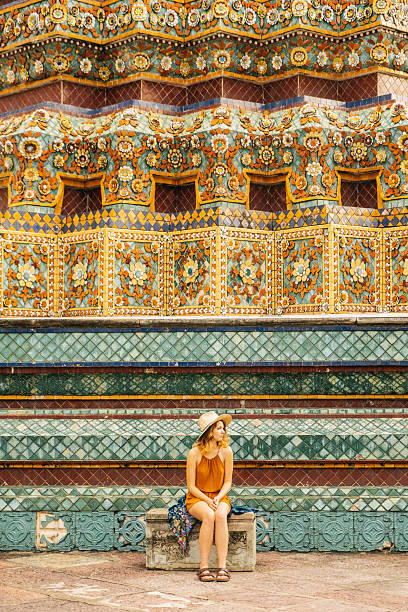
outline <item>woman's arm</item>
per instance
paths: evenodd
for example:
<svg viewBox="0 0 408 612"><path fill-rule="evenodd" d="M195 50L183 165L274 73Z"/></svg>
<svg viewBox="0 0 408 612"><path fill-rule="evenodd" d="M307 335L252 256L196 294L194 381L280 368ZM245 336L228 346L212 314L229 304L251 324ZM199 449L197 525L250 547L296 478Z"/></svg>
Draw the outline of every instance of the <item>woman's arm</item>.
<svg viewBox="0 0 408 612"><path fill-rule="evenodd" d="M198 448L194 446L189 452L187 458L186 476L188 491L195 497L205 502L215 511L215 507L212 499L207 496L196 487L196 470L201 454Z"/></svg>
<svg viewBox="0 0 408 612"><path fill-rule="evenodd" d="M233 454L231 448L227 447L224 451L224 482L222 487L220 491L214 500L218 506L219 501L228 493L232 485L233 461Z"/></svg>

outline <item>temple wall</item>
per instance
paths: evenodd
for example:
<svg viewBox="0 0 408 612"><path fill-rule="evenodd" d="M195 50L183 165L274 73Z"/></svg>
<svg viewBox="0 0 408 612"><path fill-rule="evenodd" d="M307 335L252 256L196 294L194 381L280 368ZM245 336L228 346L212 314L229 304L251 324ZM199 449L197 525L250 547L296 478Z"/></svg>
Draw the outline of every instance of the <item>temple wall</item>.
<svg viewBox="0 0 408 612"><path fill-rule="evenodd" d="M407 4L390 0L198 1L31 1L0 4L0 550L145 550L145 513L153 507L168 507L185 493L185 456L198 435L197 416L209 410L231 413L230 437L235 459L231 502L257 508L257 550L300 551L408 551L408 201L408 89Z"/></svg>

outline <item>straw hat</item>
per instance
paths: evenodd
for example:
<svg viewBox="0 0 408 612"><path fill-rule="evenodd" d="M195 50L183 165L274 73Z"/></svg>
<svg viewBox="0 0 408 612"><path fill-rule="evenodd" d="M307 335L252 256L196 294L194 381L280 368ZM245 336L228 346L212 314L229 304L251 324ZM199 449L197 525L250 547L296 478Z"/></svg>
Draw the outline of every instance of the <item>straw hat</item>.
<svg viewBox="0 0 408 612"><path fill-rule="evenodd" d="M198 421L199 426L201 430L201 433L199 437L200 439L204 433L214 424L219 421L222 420L226 426L231 422L232 418L229 414L224 414L218 415L216 412L212 411L201 415Z"/></svg>

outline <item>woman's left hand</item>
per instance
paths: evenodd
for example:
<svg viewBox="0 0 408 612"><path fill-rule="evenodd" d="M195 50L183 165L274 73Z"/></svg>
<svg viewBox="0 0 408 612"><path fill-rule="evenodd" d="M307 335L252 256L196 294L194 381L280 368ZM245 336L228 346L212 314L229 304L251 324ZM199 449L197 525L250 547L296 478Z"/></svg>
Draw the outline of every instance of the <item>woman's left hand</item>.
<svg viewBox="0 0 408 612"><path fill-rule="evenodd" d="M216 498L213 498L213 501L216 507L218 507L220 501L218 497L214 497Z"/></svg>

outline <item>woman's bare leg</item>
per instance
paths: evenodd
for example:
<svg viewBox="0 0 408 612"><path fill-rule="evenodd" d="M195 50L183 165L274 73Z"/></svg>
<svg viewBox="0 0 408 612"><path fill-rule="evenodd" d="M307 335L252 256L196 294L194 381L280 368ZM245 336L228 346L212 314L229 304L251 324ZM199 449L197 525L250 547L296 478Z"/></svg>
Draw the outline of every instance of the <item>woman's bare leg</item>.
<svg viewBox="0 0 408 612"><path fill-rule="evenodd" d="M196 503L190 508L189 513L194 517L201 521L202 525L201 525L199 537L200 559L200 568L208 567L210 552L214 537L214 513L204 500Z"/></svg>
<svg viewBox="0 0 408 612"><path fill-rule="evenodd" d="M218 568L226 568L226 563L228 548L228 541L229 537L227 521L227 516L230 510L228 504L221 501L215 513L215 541L218 559Z"/></svg>

